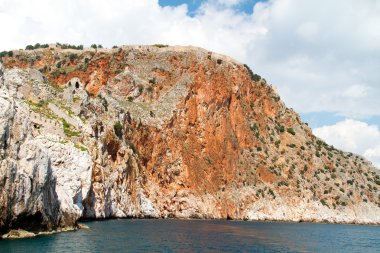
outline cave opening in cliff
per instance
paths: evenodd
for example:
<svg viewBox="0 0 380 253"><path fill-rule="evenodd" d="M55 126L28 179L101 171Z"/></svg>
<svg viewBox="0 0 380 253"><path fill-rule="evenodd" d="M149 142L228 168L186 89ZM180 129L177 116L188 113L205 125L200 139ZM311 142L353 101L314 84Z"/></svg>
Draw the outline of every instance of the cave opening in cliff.
<svg viewBox="0 0 380 253"><path fill-rule="evenodd" d="M43 221L44 221L43 216L41 212L38 211L34 214L27 214L25 213L19 216L16 220L12 222L11 227L14 228L20 228L24 229L28 231L39 231L42 229L40 228L45 229L47 228Z"/></svg>

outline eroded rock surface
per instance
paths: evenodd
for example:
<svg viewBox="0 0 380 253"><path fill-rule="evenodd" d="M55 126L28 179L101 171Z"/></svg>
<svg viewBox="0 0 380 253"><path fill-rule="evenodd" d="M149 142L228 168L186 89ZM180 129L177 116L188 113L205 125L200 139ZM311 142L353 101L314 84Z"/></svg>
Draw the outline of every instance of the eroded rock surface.
<svg viewBox="0 0 380 253"><path fill-rule="evenodd" d="M379 171L363 158L353 154L340 151L318 139L294 111L285 106L276 92L265 80L253 75L247 67L229 58L199 48L187 47L126 46L110 50L106 49L65 50L52 46L50 48L27 51L14 51L12 57L4 57L0 75L0 188L0 226L4 231L14 228L48 230L75 225L79 217L90 218L135 217L224 218L238 219L345 222L352 223L380 223Z"/></svg>

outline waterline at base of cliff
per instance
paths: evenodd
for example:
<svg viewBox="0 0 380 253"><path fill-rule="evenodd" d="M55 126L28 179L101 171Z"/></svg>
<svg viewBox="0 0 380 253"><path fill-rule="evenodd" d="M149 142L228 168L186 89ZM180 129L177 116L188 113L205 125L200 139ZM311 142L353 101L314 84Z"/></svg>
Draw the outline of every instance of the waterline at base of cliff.
<svg viewBox="0 0 380 253"><path fill-rule="evenodd" d="M0 252L27 252L31 253L42 252L140 252L144 251L153 252L232 252L236 251L245 252L376 252L380 247L380 227L374 226L360 226L329 224L305 223L266 222L207 220L178 220L174 219L156 220L123 219L85 222L89 229L82 229L75 232L61 233L48 236L42 236L35 238L15 240L0 240Z"/></svg>

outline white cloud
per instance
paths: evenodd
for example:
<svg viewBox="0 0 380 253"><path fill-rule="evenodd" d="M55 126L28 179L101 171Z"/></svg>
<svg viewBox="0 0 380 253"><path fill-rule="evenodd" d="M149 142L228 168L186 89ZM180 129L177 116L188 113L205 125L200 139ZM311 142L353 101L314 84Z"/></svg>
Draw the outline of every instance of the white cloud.
<svg viewBox="0 0 380 253"><path fill-rule="evenodd" d="M371 89L371 88L365 85L353 85L351 86L350 86L344 91L342 95L345 97L352 98L362 98L368 96Z"/></svg>
<svg viewBox="0 0 380 253"><path fill-rule="evenodd" d="M216 0L215 2L219 4L230 6L238 5L239 4L245 0Z"/></svg>
<svg viewBox="0 0 380 253"><path fill-rule="evenodd" d="M343 150L353 152L362 155L373 162L376 166L380 168L380 132L378 127L374 125L369 125L363 122L350 119L346 119L346 120L330 126L324 126L313 130L314 134L322 139L338 148Z"/></svg>
<svg viewBox="0 0 380 253"><path fill-rule="evenodd" d="M311 42L316 39L316 37L320 32L319 26L317 23L313 22L306 22L297 27L296 33L303 39L308 40L306 41Z"/></svg>
<svg viewBox="0 0 380 253"><path fill-rule="evenodd" d="M370 160L374 162L375 165L379 168L380 168L380 145L377 146L369 149L365 151L364 156Z"/></svg>
<svg viewBox="0 0 380 253"><path fill-rule="evenodd" d="M278 87L281 95L288 105L303 113L323 111L334 112L345 116L359 119L379 115L380 99L380 72L376 70L380 64L380 30L374 27L380 27L380 1L312 1L284 0L282 1L272 1L256 6L254 14L261 24L268 29L268 33L254 43L254 47L247 55L254 55L251 64L255 70L265 76Z"/></svg>

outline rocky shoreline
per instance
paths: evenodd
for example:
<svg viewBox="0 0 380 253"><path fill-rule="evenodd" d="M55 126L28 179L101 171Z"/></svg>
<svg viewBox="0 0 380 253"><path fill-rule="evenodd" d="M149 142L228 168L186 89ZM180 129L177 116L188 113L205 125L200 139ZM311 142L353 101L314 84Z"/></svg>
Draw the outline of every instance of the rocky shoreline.
<svg viewBox="0 0 380 253"><path fill-rule="evenodd" d="M0 240L19 239L32 238L40 236L52 235L57 233L66 232L76 231L80 229L91 229L91 227L87 225L82 223L78 223L78 225L74 227L69 227L51 231L32 232L21 229L10 230L9 232L0 236ZM380 222L361 222L351 221L341 222L334 220L317 220L313 219L307 220L290 220L282 219L284 220L278 219L264 219L252 220L244 219L242 220L233 220L231 221L254 222L267 222L296 223L310 223L329 224L346 225L369 226L380 226ZM108 220L110 219L90 219L87 221L101 221ZM206 219L197 219L190 218L182 220L208 220ZM117 219L124 219L122 218L114 218ZM223 220L221 219L213 219L216 220ZM159 217L154 219L160 219ZM130 219L129 217L125 219ZM174 217L170 219L175 219Z"/></svg>

